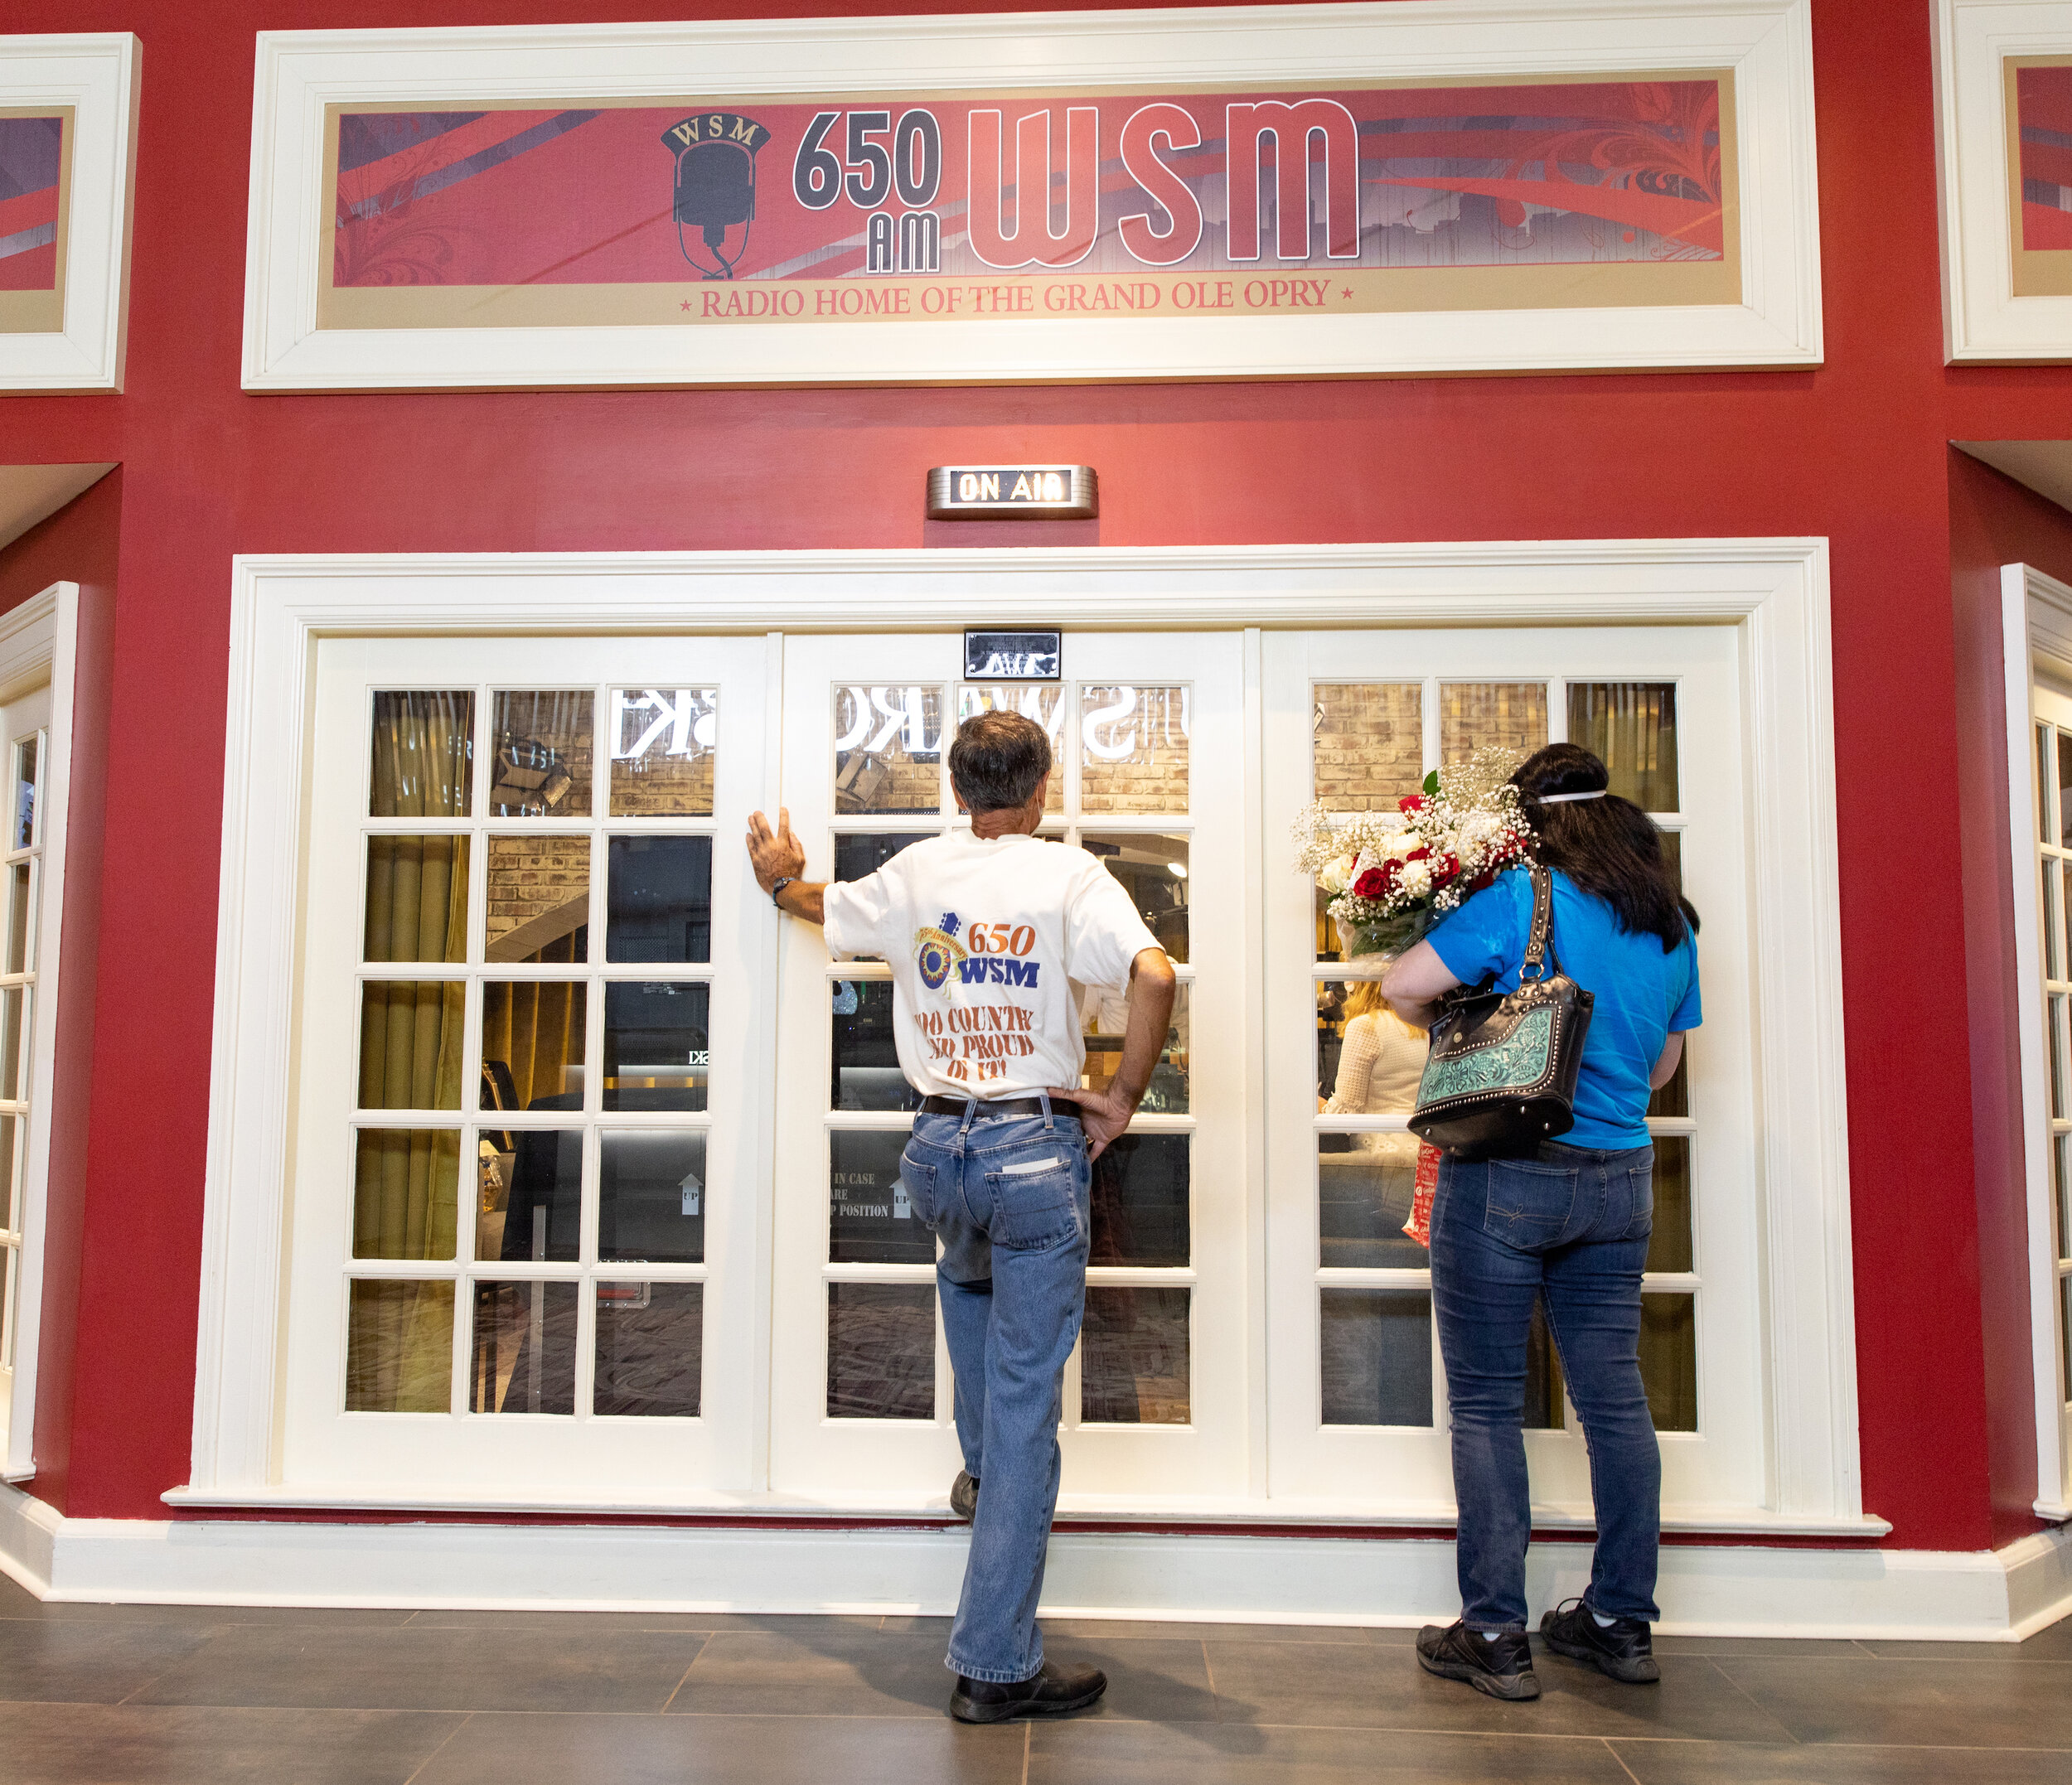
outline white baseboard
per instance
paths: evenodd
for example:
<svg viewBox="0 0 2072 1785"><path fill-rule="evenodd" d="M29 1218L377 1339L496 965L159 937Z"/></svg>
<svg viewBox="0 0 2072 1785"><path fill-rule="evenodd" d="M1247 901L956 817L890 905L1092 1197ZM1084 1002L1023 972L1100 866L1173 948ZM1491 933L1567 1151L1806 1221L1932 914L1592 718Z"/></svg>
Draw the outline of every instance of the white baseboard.
<svg viewBox="0 0 2072 1785"><path fill-rule="evenodd" d="M67 1519L15 1489L0 1487L0 1568L39 1596L58 1600L356 1607L948 1613L955 1604L966 1548L963 1532L910 1527L868 1530ZM1658 1595L1663 1633L2015 1641L2072 1612L2072 1535L2055 1531L2035 1534L1997 1553L1711 1545L1664 1548ZM1458 1615L1453 1544L1442 1540L1064 1532L1053 1537L1043 1604L1046 1615L1408 1626ZM1531 1551L1527 1588L1534 1611L1581 1591L1589 1575L1587 1546L1548 1542Z"/></svg>

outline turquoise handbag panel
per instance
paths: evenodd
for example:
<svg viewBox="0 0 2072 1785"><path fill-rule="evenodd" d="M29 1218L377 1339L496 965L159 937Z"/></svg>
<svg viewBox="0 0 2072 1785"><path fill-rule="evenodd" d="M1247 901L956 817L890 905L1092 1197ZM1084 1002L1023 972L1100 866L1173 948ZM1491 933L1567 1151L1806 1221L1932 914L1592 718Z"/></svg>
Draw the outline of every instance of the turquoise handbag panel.
<svg viewBox="0 0 2072 1785"><path fill-rule="evenodd" d="M1419 1103L1435 1104L1462 1095L1535 1086L1545 1078L1550 1065L1555 1011L1552 1004L1542 1004L1527 1013L1504 1041L1459 1057L1429 1059L1422 1080Z"/></svg>

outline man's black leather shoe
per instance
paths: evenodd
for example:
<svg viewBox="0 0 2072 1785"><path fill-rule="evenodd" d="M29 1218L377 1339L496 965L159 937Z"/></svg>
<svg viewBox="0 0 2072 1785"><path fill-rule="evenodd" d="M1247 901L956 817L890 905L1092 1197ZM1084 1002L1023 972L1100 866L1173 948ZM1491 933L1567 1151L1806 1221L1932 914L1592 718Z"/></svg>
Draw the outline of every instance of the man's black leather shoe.
<svg viewBox="0 0 2072 1785"><path fill-rule="evenodd" d="M980 1483L966 1472L960 1470L950 1492L950 1505L955 1517L968 1521L974 1517Z"/></svg>
<svg viewBox="0 0 2072 1785"><path fill-rule="evenodd" d="M1062 1715L1078 1710L1093 1704L1106 1691L1106 1675L1092 1666L1063 1667L1047 1660L1038 1674L1024 1681L1005 1683L978 1681L960 1675L951 1702L951 1715L960 1721L978 1724L992 1723L1019 1717Z"/></svg>
<svg viewBox="0 0 2072 1785"><path fill-rule="evenodd" d="M1457 1621L1450 1626L1425 1626L1416 1641L1419 1662L1426 1671L1446 1678L1464 1681L1486 1695L1504 1700L1529 1700L1540 1696L1527 1636L1523 1632L1503 1632L1489 1640Z"/></svg>
<svg viewBox="0 0 2072 1785"><path fill-rule="evenodd" d="M1616 1618L1609 1628L1600 1626L1587 1604L1579 1598L1544 1614L1540 1626L1542 1640L1556 1652L1587 1663L1613 1679L1629 1683L1653 1683L1660 1681L1659 1666L1652 1652L1651 1627L1642 1620Z"/></svg>

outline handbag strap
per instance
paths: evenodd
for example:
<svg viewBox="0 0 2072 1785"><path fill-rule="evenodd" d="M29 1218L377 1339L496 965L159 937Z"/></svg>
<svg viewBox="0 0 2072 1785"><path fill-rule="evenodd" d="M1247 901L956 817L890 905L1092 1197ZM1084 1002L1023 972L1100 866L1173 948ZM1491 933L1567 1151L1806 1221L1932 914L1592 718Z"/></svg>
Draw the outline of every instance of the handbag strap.
<svg viewBox="0 0 2072 1785"><path fill-rule="evenodd" d="M1535 862L1529 866L1535 899L1527 946L1519 975L1520 986L1544 979L1550 968L1557 975L1562 971L1552 942L1552 896L1551 873L1543 865Z"/></svg>

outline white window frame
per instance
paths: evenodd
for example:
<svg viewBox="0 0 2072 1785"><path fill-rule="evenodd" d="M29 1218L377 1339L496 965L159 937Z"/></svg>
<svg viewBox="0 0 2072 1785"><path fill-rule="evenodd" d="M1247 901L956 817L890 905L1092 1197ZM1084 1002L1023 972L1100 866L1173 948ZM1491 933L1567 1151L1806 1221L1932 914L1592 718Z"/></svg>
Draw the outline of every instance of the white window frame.
<svg viewBox="0 0 2072 1785"><path fill-rule="evenodd" d="M79 590L75 583L58 582L0 617L0 707L48 684L50 709L41 792L41 891L33 964L36 989L32 1008L28 1074L29 1118L22 1183L23 1236L17 1289L15 1358L5 1455L0 1461L0 1480L24 1481L34 1475L33 1442L48 1197L51 1113L55 1070L73 723L75 700Z"/></svg>
<svg viewBox="0 0 2072 1785"><path fill-rule="evenodd" d="M1763 1505L1721 1509L1697 1529L1875 1536L1888 1527L1861 1507L1826 540L1778 539L1008 550L240 557L234 561L222 878L191 1481L164 1497L175 1505L346 1505L282 1487L274 1445L303 782L315 641L324 635L852 631L860 614L884 630L959 630L978 601L998 622L1181 631L1448 625L1714 623L1736 626L1742 640L1763 1232L1769 1468ZM353 1505L420 1506L441 1502L400 1482ZM799 1513L800 1504L729 1494L728 1510ZM1255 830L1258 873L1269 872L1287 839ZM1264 1233L1264 1162L1250 1184L1251 1233ZM1258 699L1256 652L1247 652L1247 703ZM1349 1516L1353 1522L1389 1521L1383 1506Z"/></svg>

